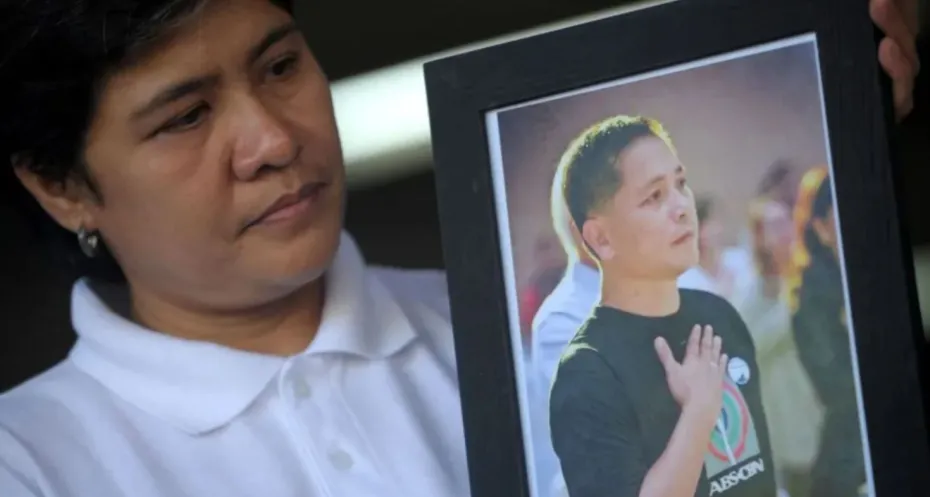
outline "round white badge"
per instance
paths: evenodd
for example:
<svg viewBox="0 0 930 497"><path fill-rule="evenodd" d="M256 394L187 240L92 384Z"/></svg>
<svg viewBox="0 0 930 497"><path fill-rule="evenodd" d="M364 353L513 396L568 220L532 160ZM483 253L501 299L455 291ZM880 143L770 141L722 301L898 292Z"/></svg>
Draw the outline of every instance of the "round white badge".
<svg viewBox="0 0 930 497"><path fill-rule="evenodd" d="M728 375L732 381L738 385L744 385L749 382L751 374L750 368L747 362L741 358L737 357L733 357L728 361L727 370Z"/></svg>

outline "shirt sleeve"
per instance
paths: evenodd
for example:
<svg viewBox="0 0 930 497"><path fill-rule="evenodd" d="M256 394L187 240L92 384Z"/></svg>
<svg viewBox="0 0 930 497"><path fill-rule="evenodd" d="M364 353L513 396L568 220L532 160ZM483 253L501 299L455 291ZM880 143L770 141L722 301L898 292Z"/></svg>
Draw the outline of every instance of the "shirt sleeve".
<svg viewBox="0 0 930 497"><path fill-rule="evenodd" d="M818 394L825 403L832 404L842 401L855 401L855 386L853 381L846 377L852 369L851 356L847 333L840 321L840 309L810 292L804 295L803 304L793 317L793 330L801 362L815 386ZM838 336L847 340L837 340Z"/></svg>
<svg viewBox="0 0 930 497"><path fill-rule="evenodd" d="M717 298L718 305L713 308L717 311L732 332L730 336L723 336L724 351L738 352L742 356L749 356L755 364L758 348L755 339L741 313L729 302L722 298ZM727 347L728 341L732 347ZM732 340L735 340L735 347Z"/></svg>
<svg viewBox="0 0 930 497"><path fill-rule="evenodd" d="M21 473L20 467L30 467L34 465L22 446L0 426L0 494L4 497L43 497L42 492Z"/></svg>
<svg viewBox="0 0 930 497"><path fill-rule="evenodd" d="M29 487L27 483L20 478L0 461L0 489L2 489L4 497L41 497L41 494L37 493Z"/></svg>
<svg viewBox="0 0 930 497"><path fill-rule="evenodd" d="M540 389L547 394L552 385L553 377L566 347L583 323L576 318L562 313L555 313L546 317L533 332L534 349L532 358L533 368L536 373L534 380Z"/></svg>
<svg viewBox="0 0 930 497"><path fill-rule="evenodd" d="M567 351L554 380L550 401L550 426L553 446L558 456L569 495L573 497L635 497L639 492L648 469L644 461L640 431L632 406L622 384L597 352L589 348L573 348Z"/></svg>

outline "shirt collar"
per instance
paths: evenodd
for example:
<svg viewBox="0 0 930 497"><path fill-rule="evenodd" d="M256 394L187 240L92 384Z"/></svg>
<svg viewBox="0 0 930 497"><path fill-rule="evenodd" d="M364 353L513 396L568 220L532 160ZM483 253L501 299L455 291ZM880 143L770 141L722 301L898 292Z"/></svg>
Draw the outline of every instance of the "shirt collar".
<svg viewBox="0 0 930 497"><path fill-rule="evenodd" d="M413 326L389 290L373 272L367 271L361 254L351 237L345 234L330 271L332 276L327 279L325 303L321 323L314 340L307 350L306 354L319 354L332 353L359 356L371 359L385 358L399 351L416 337Z"/></svg>
<svg viewBox="0 0 930 497"><path fill-rule="evenodd" d="M211 343L186 340L147 329L124 318L112 310L84 279L75 284L72 294L72 321L79 339L69 355L73 363L127 402L192 434L204 433L223 426L248 408L289 359L232 349ZM302 355L338 354L358 356L372 360L391 356L416 338L412 324L386 288L366 268L360 251L349 235L344 233L334 261L326 275L326 298L320 327L312 343Z"/></svg>
<svg viewBox="0 0 930 497"><path fill-rule="evenodd" d="M574 287L586 292L587 293L600 293L601 278L600 271L580 261L575 261L570 263L567 272L569 275Z"/></svg>

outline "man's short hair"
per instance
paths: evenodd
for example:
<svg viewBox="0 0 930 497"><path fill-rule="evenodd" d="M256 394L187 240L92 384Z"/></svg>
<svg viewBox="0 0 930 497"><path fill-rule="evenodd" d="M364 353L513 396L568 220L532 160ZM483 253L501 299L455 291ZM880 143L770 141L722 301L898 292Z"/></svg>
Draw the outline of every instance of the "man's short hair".
<svg viewBox="0 0 930 497"><path fill-rule="evenodd" d="M564 198L562 184L558 171L554 176L550 186L550 214L552 222L553 230L557 237L569 262L577 262L580 258L580 252L585 247L579 247L573 234L574 223Z"/></svg>
<svg viewBox="0 0 930 497"><path fill-rule="evenodd" d="M562 156L558 168L557 177L560 182L563 197L575 226L581 230L590 213L600 207L615 194L621 185L622 179L617 164L618 157L634 142L639 138L651 136L662 139L674 153L674 148L670 138L660 122L652 119L640 116L617 115L601 121L588 128L573 140Z"/></svg>
<svg viewBox="0 0 930 497"><path fill-rule="evenodd" d="M73 234L57 226L39 207L14 176L12 167L25 167L48 181L61 184L75 178L100 196L83 160L86 135L94 114L101 89L110 75L129 66L153 50L182 22L199 12L209 0L0 0L0 192L18 211L22 212L65 260L84 266L78 272L93 273L99 270L111 276L116 264L87 261L81 255ZM268 0L290 11L292 0ZM97 259L110 259L107 253Z"/></svg>

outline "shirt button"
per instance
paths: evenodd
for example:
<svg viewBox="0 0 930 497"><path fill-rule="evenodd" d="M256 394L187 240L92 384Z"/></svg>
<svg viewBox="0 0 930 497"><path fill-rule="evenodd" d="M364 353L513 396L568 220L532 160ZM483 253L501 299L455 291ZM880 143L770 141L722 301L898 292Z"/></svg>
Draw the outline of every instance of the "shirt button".
<svg viewBox="0 0 930 497"><path fill-rule="evenodd" d="M293 386L294 391L294 395L299 399L307 399L310 395L310 391L309 387L306 382L301 379L296 379Z"/></svg>
<svg viewBox="0 0 930 497"><path fill-rule="evenodd" d="M354 462L352 456L342 449L335 449L329 452L329 461L337 470L346 471L352 467Z"/></svg>

